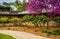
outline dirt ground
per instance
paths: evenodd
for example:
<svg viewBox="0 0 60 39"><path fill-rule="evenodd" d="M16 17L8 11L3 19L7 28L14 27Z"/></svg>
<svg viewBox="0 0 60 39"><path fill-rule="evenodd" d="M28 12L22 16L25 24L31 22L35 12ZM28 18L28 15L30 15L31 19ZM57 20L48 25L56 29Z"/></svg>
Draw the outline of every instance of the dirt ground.
<svg viewBox="0 0 60 39"><path fill-rule="evenodd" d="M60 39L60 35L55 36L53 35L47 36L47 34L46 33L42 33L41 30L42 29L46 29L46 27L41 27L43 28L37 27L25 27L21 26L23 27L15 26L13 27L0 27L0 30L13 30L18 31L22 31L30 33L37 35L46 37L56 39ZM49 30L53 30L58 29L60 30L60 27L49 27Z"/></svg>

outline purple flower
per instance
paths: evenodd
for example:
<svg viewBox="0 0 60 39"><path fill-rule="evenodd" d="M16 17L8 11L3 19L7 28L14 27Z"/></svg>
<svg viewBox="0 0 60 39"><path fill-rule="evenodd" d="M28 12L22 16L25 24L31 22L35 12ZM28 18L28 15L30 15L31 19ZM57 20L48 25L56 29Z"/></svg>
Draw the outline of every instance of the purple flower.
<svg viewBox="0 0 60 39"><path fill-rule="evenodd" d="M36 14L45 13L50 16L51 14L52 16L56 14L60 14L60 0L29 0L29 1L26 8L28 9L26 10L30 12L30 14ZM44 12L44 10L45 10L45 11Z"/></svg>

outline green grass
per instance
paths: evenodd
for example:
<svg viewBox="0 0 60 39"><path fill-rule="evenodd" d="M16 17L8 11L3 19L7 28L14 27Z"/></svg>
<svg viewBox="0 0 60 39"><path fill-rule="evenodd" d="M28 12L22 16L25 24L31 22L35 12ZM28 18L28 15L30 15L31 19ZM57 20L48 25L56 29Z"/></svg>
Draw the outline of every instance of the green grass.
<svg viewBox="0 0 60 39"><path fill-rule="evenodd" d="M0 32L0 39L17 39L13 37L8 35L2 34Z"/></svg>

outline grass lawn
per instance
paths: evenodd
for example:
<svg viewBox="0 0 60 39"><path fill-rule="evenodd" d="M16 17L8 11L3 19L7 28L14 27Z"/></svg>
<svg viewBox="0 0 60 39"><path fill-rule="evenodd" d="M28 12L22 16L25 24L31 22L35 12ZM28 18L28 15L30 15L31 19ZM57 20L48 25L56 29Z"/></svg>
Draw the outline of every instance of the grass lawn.
<svg viewBox="0 0 60 39"><path fill-rule="evenodd" d="M2 34L0 32L0 39L17 39L13 37L8 35Z"/></svg>

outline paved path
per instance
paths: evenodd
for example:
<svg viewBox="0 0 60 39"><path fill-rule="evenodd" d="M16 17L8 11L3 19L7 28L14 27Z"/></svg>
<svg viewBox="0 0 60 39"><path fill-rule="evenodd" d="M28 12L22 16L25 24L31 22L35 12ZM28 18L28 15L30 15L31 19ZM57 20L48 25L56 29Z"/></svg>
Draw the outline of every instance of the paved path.
<svg viewBox="0 0 60 39"><path fill-rule="evenodd" d="M12 36L16 38L17 39L48 39L50 38L46 38L41 36L36 36L36 35L25 32L16 31L8 30L0 30L0 33L7 34Z"/></svg>

